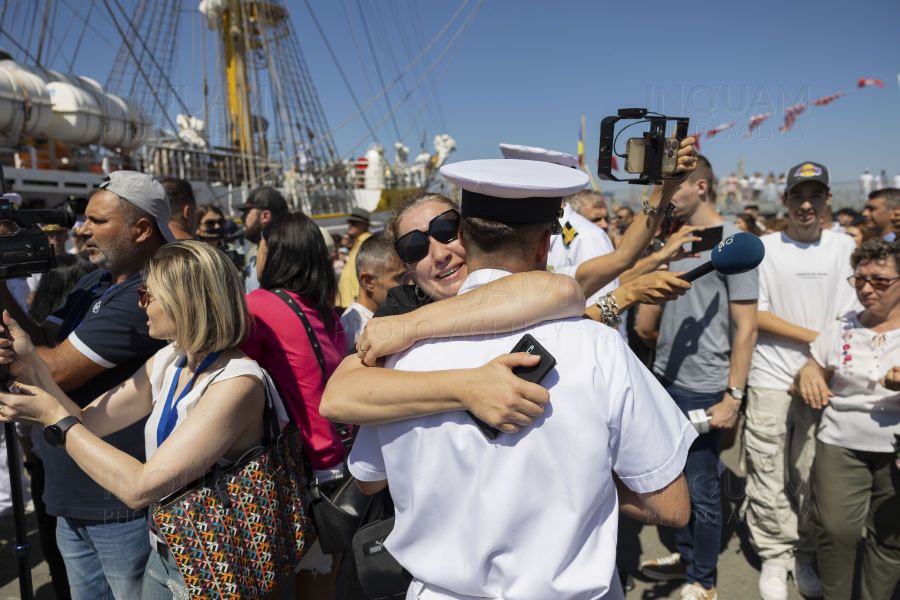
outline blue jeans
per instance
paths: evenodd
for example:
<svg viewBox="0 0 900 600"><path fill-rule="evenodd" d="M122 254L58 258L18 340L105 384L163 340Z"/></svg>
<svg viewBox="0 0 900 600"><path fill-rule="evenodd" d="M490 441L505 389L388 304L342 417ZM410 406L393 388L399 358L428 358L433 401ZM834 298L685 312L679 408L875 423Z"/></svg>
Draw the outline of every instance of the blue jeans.
<svg viewBox="0 0 900 600"><path fill-rule="evenodd" d="M151 551L144 578L142 600L190 600L190 595L176 562L166 547L160 543L158 551Z"/></svg>
<svg viewBox="0 0 900 600"><path fill-rule="evenodd" d="M73 600L137 600L141 599L143 576L151 548L149 538L149 527L145 517L125 522L108 522L59 517L57 521L57 540L59 549L65 561Z"/></svg>
<svg viewBox="0 0 900 600"><path fill-rule="evenodd" d="M684 471L691 498L691 518L688 526L682 529L675 529L676 549L681 555L681 560L687 564L687 583L700 583L706 590L714 586L723 519L721 499L721 485L718 466L722 440L722 429L712 429L709 433L700 435L690 447ZM659 377L662 385L685 415L691 410L700 409L706 410L722 400L725 392L711 393L696 393L681 388Z"/></svg>

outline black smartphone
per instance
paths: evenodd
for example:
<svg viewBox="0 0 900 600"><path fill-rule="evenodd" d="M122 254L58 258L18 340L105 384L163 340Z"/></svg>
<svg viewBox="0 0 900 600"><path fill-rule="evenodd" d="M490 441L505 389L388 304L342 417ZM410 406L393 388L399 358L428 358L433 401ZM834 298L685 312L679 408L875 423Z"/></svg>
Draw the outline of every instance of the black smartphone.
<svg viewBox="0 0 900 600"><path fill-rule="evenodd" d="M708 228L702 231L695 231L693 235L701 238L701 240L692 242L691 253L698 253L711 250L721 243L723 235L723 226L718 227Z"/></svg>
<svg viewBox="0 0 900 600"><path fill-rule="evenodd" d="M525 334L513 348L511 353L523 352L541 357L541 361L534 367L527 367L521 366L513 369L513 374L528 382L539 384L556 365L556 359L529 334ZM485 436L490 440L495 440L501 432L483 421L469 411L466 411Z"/></svg>

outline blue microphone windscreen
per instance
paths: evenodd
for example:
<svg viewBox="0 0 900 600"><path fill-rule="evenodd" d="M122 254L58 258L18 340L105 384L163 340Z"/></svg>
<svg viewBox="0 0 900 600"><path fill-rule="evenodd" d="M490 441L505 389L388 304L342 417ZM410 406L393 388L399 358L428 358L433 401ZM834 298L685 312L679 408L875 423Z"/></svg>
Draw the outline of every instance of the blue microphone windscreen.
<svg viewBox="0 0 900 600"><path fill-rule="evenodd" d="M761 240L755 235L745 232L740 232L726 238L711 252L711 260L717 272L727 275L733 275L747 272L757 267L762 261L765 255L765 247Z"/></svg>

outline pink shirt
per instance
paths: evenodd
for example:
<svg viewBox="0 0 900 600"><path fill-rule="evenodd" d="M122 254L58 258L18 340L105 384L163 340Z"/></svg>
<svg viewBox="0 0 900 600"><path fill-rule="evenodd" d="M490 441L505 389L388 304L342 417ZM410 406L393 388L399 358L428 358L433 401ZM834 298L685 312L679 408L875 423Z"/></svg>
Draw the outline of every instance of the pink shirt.
<svg viewBox="0 0 900 600"><path fill-rule="evenodd" d="M319 415L319 406L325 385L319 365L303 325L291 308L271 292L259 289L247 295L248 307L256 322L250 337L240 349L269 372L284 396L285 404L302 430L304 445L314 469L318 470L334 467L344 459L344 450L333 424ZM347 352L345 335L337 329L326 333L325 325L310 301L288 292L301 306L313 329L320 345L328 377L332 375ZM340 324L339 316L332 311L334 322Z"/></svg>

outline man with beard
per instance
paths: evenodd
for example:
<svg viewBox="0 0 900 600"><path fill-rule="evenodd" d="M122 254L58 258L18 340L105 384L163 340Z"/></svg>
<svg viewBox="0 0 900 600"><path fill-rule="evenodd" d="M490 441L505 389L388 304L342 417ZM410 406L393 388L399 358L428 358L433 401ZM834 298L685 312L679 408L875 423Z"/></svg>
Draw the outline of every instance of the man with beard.
<svg viewBox="0 0 900 600"><path fill-rule="evenodd" d="M89 196L84 225L80 229L90 261L101 267L82 278L60 307L39 326L14 304L5 284L0 284L0 298L12 317L28 332L58 385L81 407L129 379L166 342L150 338L146 312L139 307L137 289L142 282L141 270L158 249L175 238L169 228L170 206L163 187L146 174L130 171L116 171ZM48 515L57 517L56 536L65 563L73 599L136 598L141 596L142 579L150 548L145 511L134 511L97 484L61 449L40 438L40 451L45 472L35 475L47 478L43 498ZM143 463L144 456L144 419L103 439Z"/></svg>
<svg viewBox="0 0 900 600"><path fill-rule="evenodd" d="M254 245L247 253L247 266L244 273L246 294L259 288L258 275L256 269L256 255L263 230L269 222L282 216L287 212L287 203L281 194L272 187L262 187L251 190L247 202L237 208L243 211L244 237Z"/></svg>
<svg viewBox="0 0 900 600"><path fill-rule="evenodd" d="M810 357L810 345L826 326L858 306L857 297L847 280L854 273L849 260L856 246L851 236L822 229L819 222L831 200L829 172L825 166L807 161L790 169L783 199L789 222L785 230L761 237L767 251L759 268L758 339L752 358L744 435L747 471L746 499L743 508L751 536L751 543L762 561L759 589L762 600L783 600L787 598L787 574L792 571L795 583L802 596L821 597L820 581L813 568L816 548L816 531L810 495L811 472L814 458L816 430L823 411L812 408L790 392L794 376Z"/></svg>

